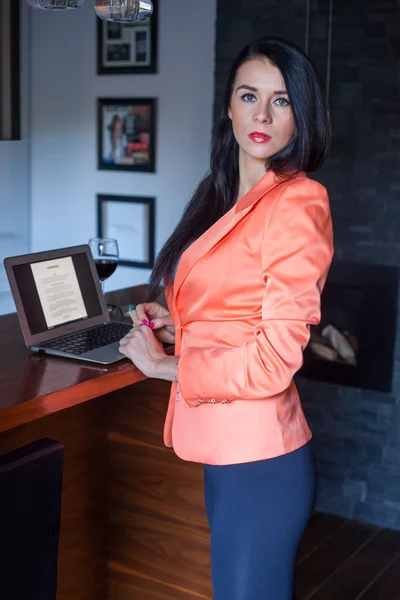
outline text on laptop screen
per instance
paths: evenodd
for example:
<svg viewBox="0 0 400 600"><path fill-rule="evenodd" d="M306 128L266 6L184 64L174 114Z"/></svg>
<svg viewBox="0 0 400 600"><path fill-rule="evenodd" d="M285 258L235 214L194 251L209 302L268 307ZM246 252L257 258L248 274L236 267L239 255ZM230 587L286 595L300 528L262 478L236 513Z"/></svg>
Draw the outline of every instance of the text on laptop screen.
<svg viewBox="0 0 400 600"><path fill-rule="evenodd" d="M14 274L30 330L32 335L69 323L101 315L102 311L92 274L86 254L82 253L56 259L18 265L13 266Z"/></svg>

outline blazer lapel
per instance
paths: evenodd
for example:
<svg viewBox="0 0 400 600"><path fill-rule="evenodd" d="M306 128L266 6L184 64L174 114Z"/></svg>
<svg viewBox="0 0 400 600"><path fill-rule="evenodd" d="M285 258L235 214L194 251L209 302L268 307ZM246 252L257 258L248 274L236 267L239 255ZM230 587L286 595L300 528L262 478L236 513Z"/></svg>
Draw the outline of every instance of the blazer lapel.
<svg viewBox="0 0 400 600"><path fill-rule="evenodd" d="M284 180L278 177L270 170L260 180L256 185L237 202L234 206L203 234L188 247L183 253L179 262L174 283L173 294L175 298L189 273L198 260L208 252L226 235L243 219L257 202L268 192Z"/></svg>

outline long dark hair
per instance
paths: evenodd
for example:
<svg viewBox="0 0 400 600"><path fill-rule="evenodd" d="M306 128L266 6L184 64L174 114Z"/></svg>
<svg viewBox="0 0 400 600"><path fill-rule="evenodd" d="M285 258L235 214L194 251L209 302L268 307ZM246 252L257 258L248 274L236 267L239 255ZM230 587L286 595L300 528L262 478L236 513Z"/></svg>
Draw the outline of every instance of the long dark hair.
<svg viewBox="0 0 400 600"><path fill-rule="evenodd" d="M210 169L195 191L174 231L162 248L158 256L149 281L148 300L154 299L160 293L162 282L166 286L172 285L177 264L183 250L233 207L237 198L239 183L239 148L234 136L228 112L230 105L236 74L241 65L252 59L267 59L280 70L286 85L294 119L294 135L285 148L268 159L268 168L280 176L292 177L303 171L311 172L316 170L323 164L329 149L331 133L325 88L312 62L298 47L291 43L277 38L262 38L248 45L240 52L231 69L227 84L220 118L212 136L210 158Z"/></svg>

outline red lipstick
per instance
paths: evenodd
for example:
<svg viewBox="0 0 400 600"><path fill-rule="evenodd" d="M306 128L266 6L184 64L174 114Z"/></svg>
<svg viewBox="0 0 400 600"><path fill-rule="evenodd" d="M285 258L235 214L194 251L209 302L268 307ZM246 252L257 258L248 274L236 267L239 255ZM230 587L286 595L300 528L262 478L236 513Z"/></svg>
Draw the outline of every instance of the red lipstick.
<svg viewBox="0 0 400 600"><path fill-rule="evenodd" d="M271 140L271 136L262 132L261 132L256 131L249 134L249 137L253 142L258 143L266 143Z"/></svg>

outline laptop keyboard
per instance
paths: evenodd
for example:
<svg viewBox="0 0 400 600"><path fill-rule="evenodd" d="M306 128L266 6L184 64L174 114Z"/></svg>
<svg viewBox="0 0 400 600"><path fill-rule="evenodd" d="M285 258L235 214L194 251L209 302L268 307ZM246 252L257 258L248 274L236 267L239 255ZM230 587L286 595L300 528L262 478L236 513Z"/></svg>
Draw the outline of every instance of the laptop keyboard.
<svg viewBox="0 0 400 600"><path fill-rule="evenodd" d="M111 322L110 323L101 325L47 342L41 344L42 347L48 348L77 355L80 355L90 351L107 345L120 340L123 337L132 329L132 325L127 323Z"/></svg>

